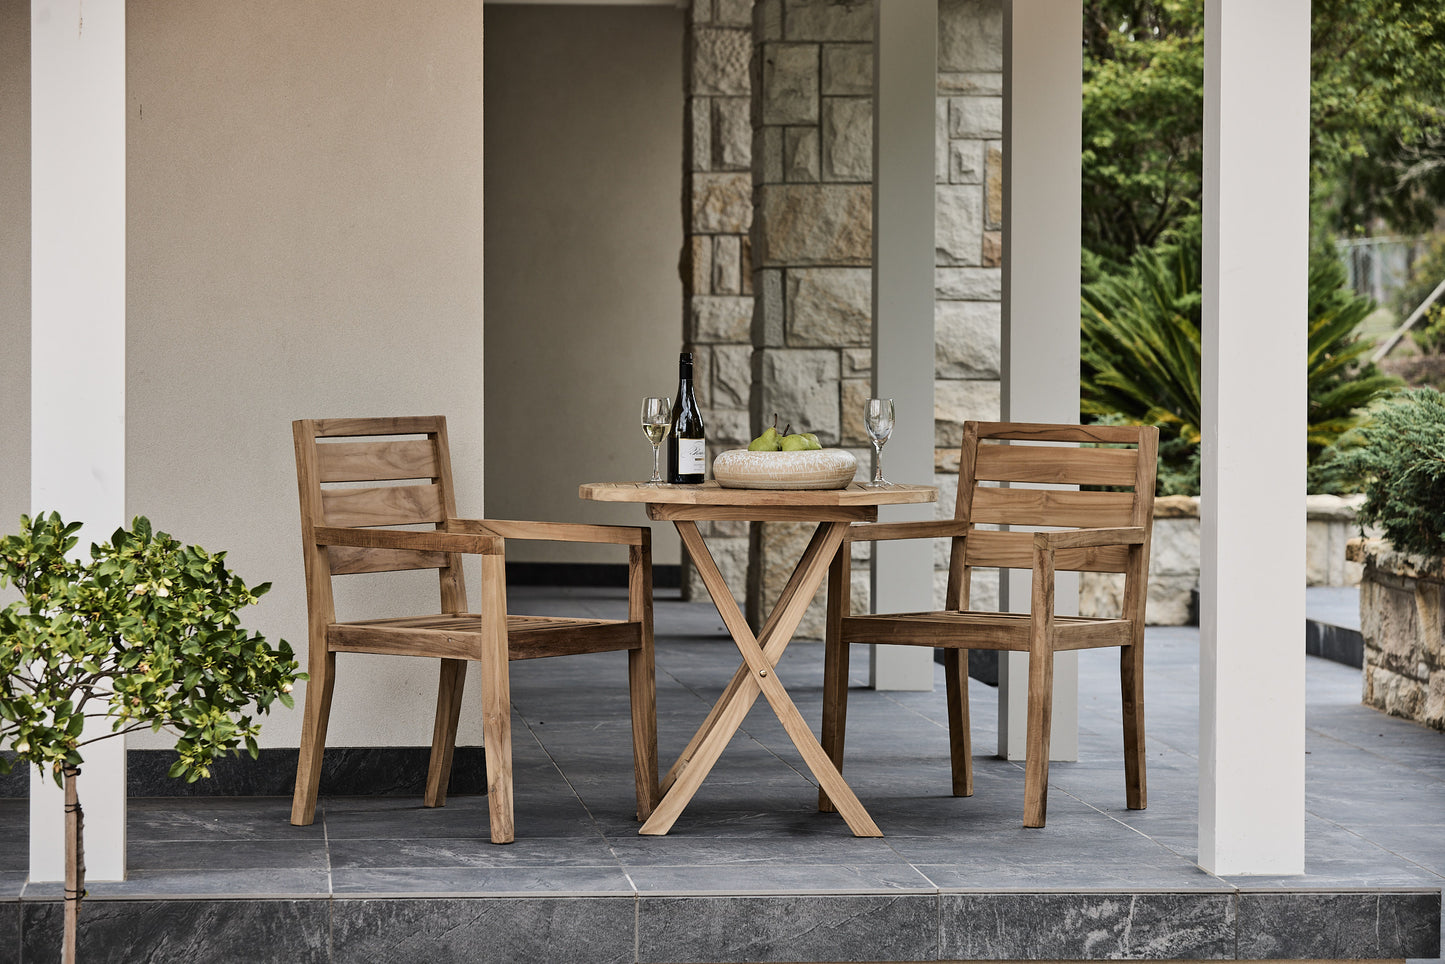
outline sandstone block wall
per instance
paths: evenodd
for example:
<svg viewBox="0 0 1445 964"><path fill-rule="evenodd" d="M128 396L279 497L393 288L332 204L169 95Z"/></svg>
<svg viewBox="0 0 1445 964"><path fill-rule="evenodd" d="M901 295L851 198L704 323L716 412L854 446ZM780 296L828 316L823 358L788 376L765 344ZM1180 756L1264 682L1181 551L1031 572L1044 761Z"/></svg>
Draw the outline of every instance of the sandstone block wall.
<svg viewBox="0 0 1445 964"><path fill-rule="evenodd" d="M1156 498L1150 564L1150 581L1146 604L1146 619L1149 625L1184 625L1190 621L1190 594L1199 585L1200 567L1199 497L1172 496ZM1312 586L1347 586L1360 584L1362 565L1347 558L1346 544L1360 532L1354 516L1363 496L1310 495L1306 497L1306 584ZM1111 616L1121 611L1124 578L1119 574L1081 573L1080 578L1080 615Z"/></svg>
<svg viewBox="0 0 1445 964"><path fill-rule="evenodd" d="M754 7L753 81L755 85L753 163L755 217L753 225L754 277L752 434L759 433L774 420L816 433L824 446L852 449L866 471L871 459L860 413L870 390L871 354L873 0L760 0ZM747 598L749 619L756 624L770 610L812 533L811 524L754 524ZM798 632L813 639L822 635L824 598L820 592ZM854 577L854 606L865 607L868 600L867 572L859 570ZM868 547L859 547L860 564Z"/></svg>
<svg viewBox="0 0 1445 964"><path fill-rule="evenodd" d="M1365 643L1362 702L1389 713L1445 731L1445 625L1442 621L1442 606L1445 602L1445 562L1438 558L1423 558L1396 552L1386 541L1353 539L1349 547L1352 561L1363 564L1363 580L1361 584L1361 628Z"/></svg>
<svg viewBox="0 0 1445 964"><path fill-rule="evenodd" d="M946 519L955 513L959 451L964 420L999 418L1001 409L1001 306L1003 7L1001 0L940 0L939 9L935 119L935 381L934 390L935 482L940 491L935 516ZM998 607L998 573L979 573L973 577L969 603L975 609ZM940 539L935 543L934 606L945 604L949 543Z"/></svg>
<svg viewBox="0 0 1445 964"><path fill-rule="evenodd" d="M752 182L752 0L693 0L684 56L685 114L683 211L686 235L679 265L684 291L683 341L695 354L695 387L708 430L711 457L723 450L747 444L752 380L753 269L750 232L753 219ZM747 523L713 522L699 525L728 584L739 597L745 592L749 543ZM688 598L706 599L706 592L684 561L684 588Z"/></svg>
<svg viewBox="0 0 1445 964"><path fill-rule="evenodd" d="M693 0L686 54L685 248L680 262L685 293L684 340L697 354L697 386L714 451L745 444L779 414L782 422L816 432L824 444L852 450L866 474L873 461L861 414L871 386L872 117L874 0ZM940 516L951 515L962 421L999 415L1002 50L1002 0L941 0L936 115L936 343L934 426ZM730 587L745 596L754 622L770 609L808 535L808 527L717 523L704 532ZM853 600L859 609L868 605L868 546L856 547ZM817 637L823 629L821 600L806 616L800 635ZM976 605L993 605L997 584L985 578L973 590ZM942 602L947 553L936 552L935 593ZM686 575L685 592L703 599L695 575ZM930 413L900 413L901 418L929 417Z"/></svg>

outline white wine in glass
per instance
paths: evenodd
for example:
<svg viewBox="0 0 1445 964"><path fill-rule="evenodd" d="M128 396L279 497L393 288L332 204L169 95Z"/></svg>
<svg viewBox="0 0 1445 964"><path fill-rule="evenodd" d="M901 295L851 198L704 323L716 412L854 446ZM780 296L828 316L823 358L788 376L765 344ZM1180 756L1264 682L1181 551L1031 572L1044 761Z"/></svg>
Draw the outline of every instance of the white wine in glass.
<svg viewBox="0 0 1445 964"><path fill-rule="evenodd" d="M875 450L875 475L868 487L885 488L892 484L884 479L881 455L883 446L891 435L894 422L894 401L890 398L870 398L867 403L865 418L866 427Z"/></svg>
<svg viewBox="0 0 1445 964"><path fill-rule="evenodd" d="M665 396L644 398L641 412L641 423L643 431L652 446L654 454L654 467L651 479L645 484L654 486L662 484L662 479L660 474L659 447L669 430L671 419L671 399Z"/></svg>

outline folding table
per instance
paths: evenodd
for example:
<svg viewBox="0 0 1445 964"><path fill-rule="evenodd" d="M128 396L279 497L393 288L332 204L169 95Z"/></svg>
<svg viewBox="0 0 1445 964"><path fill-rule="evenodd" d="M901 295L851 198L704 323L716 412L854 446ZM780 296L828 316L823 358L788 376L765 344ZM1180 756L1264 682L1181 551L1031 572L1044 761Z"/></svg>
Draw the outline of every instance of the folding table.
<svg viewBox="0 0 1445 964"><path fill-rule="evenodd" d="M711 480L701 485L651 485L629 482L592 483L581 485L578 496L587 501L644 503L649 518L673 522L744 661L696 734L661 782L662 799L639 832L646 835L665 835L682 813L761 693L767 700L815 777L857 837L882 835L815 738L774 670L823 578L850 522L876 521L879 505L934 502L938 496L934 487L896 484L876 489L856 482L838 490L775 490L724 488ZM695 525L706 520L817 522L817 529L759 634L754 636Z"/></svg>

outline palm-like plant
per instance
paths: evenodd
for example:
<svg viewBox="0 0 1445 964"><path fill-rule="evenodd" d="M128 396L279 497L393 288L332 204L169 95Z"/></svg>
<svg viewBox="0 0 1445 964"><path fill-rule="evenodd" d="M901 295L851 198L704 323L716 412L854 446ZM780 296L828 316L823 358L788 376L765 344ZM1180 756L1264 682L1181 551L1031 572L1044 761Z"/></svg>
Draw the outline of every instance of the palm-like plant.
<svg viewBox="0 0 1445 964"><path fill-rule="evenodd" d="M1164 438L1179 438L1192 445L1199 444L1201 417L1201 300L1200 254L1202 245L1197 219L1190 219L1196 230L1182 230L1156 247L1140 249L1121 273L1102 276L1083 288L1081 310L1082 331L1081 354L1083 369L1081 412L1094 416L1123 415L1130 423L1158 425Z"/></svg>
<svg viewBox="0 0 1445 964"><path fill-rule="evenodd" d="M1201 374L1201 220L1193 216L1155 247L1138 250L1121 272L1104 275L1084 286L1081 304L1082 414L1099 418L1117 417L1128 423L1157 425L1161 430L1161 485L1198 492L1198 458L1202 413ZM1308 324L1308 412L1306 432L1310 464L1341 435L1360 422L1363 408L1380 393L1400 383L1361 359L1371 345L1355 336L1355 328L1373 309L1373 302L1344 289L1345 271L1332 256L1313 258L1309 275Z"/></svg>
<svg viewBox="0 0 1445 964"><path fill-rule="evenodd" d="M1309 290L1308 383L1309 406L1307 439L1309 464L1314 465L1324 451L1365 418L1363 409L1380 395L1401 385L1399 379L1381 373L1363 357L1373 348L1370 341L1353 336L1356 328L1374 310L1374 303L1345 289L1346 272L1338 260L1327 256L1311 260Z"/></svg>

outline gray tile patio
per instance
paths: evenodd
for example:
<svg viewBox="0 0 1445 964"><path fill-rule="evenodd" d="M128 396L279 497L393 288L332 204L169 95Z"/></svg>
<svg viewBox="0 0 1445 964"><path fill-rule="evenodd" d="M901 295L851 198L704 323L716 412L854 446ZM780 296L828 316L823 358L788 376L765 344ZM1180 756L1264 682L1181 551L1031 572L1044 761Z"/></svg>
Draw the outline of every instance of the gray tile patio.
<svg viewBox="0 0 1445 964"><path fill-rule="evenodd" d="M444 809L426 810L409 797L323 797L314 827L290 827L285 798L137 798L129 803L129 881L92 884L85 909L87 960L270 960L254 934L282 942L290 960L738 961L1302 957L1414 957L1439 955L1441 887L1445 880L1445 736L1359 706L1360 671L1319 659L1307 660L1307 874L1297 877L1216 877L1197 867L1197 629L1160 627L1147 634L1149 810L1125 810L1115 653L1084 653L1081 662L1080 761L1052 765L1048 827L1022 829L1023 770L996 757L995 690L972 683L976 786L973 798L950 797L943 687L932 693L877 693L863 688L864 653L855 654L845 775L886 836L854 839L839 816L815 811L817 786L761 700L669 836L641 838L634 823L624 661L617 653L513 664L517 841L501 848L487 842L486 797L454 794ZM715 611L660 591L657 614L659 741L663 761L675 758L738 662ZM53 959L60 885L25 883L25 801L0 801L0 962ZM778 669L805 718L816 723L821 707L821 645L798 641ZM625 602L603 590L513 591L513 609L611 612Z"/></svg>

